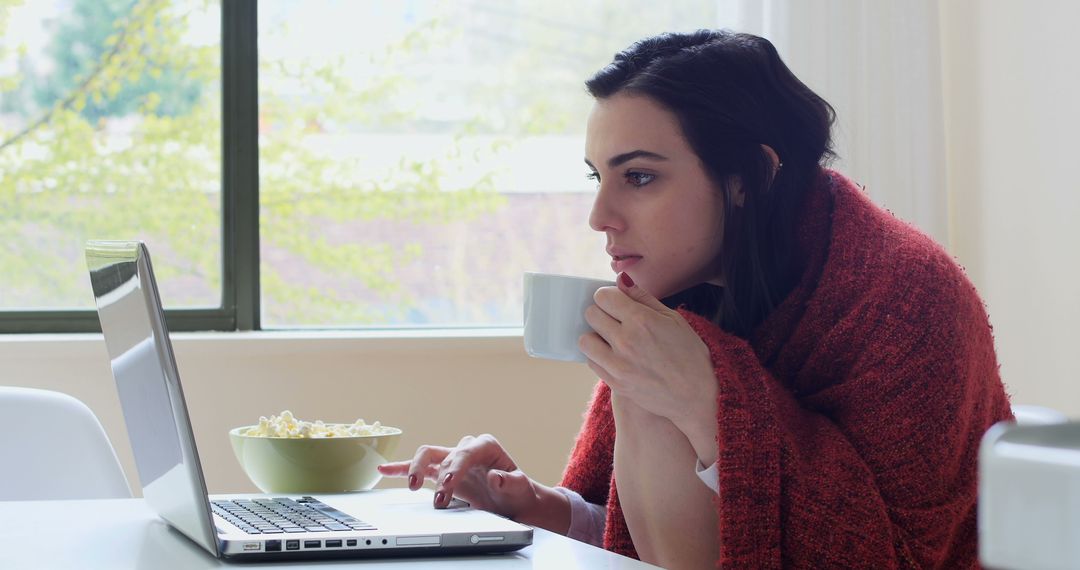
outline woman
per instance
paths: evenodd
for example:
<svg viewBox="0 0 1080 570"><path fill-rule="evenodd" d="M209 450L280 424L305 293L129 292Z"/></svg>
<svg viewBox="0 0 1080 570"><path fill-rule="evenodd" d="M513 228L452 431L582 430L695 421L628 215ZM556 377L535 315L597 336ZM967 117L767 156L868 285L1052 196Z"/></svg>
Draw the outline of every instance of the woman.
<svg viewBox="0 0 1080 570"><path fill-rule="evenodd" d="M831 157L832 108L791 74L767 39L723 30L651 37L631 45L586 84L596 101L587 126L586 161L599 188L589 225L605 234L619 286L600 289L585 316L594 330L578 342L600 380L559 488L546 487L526 477L492 436L466 437L454 448L422 446L412 461L382 465L384 475L408 476L410 489L418 489L425 477L436 481L435 508L445 507L455 495L483 508L666 567L967 567L976 566L976 457L980 437L994 422L1012 417L997 368L989 322L976 291L950 256L925 236L872 204L851 181L823 166Z"/></svg>

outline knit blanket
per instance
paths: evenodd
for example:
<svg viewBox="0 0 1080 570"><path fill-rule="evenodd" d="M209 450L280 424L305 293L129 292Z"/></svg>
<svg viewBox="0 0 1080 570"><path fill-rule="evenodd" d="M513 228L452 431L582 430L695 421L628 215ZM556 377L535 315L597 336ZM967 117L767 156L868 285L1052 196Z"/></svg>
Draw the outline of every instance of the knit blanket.
<svg viewBox="0 0 1080 570"><path fill-rule="evenodd" d="M719 566L726 568L965 568L977 566L976 497L976 459L981 436L994 422L1012 417L1007 396L999 376L989 319L977 292L951 257L929 238L872 203L853 182L827 169L807 198L796 232L803 270L797 286L747 340L730 335L698 315L679 310L709 347L718 385L718 440L719 491L714 506L718 514ZM592 503L608 505L604 544L609 550L637 558L619 502L613 465L616 433L608 388L601 378L595 390L561 483Z"/></svg>

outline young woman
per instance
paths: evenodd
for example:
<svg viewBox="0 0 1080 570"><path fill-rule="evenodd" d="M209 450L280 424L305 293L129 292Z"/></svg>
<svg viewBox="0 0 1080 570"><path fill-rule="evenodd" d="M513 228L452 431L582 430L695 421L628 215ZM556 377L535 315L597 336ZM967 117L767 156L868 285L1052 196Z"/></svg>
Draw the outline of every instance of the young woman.
<svg viewBox="0 0 1080 570"><path fill-rule="evenodd" d="M689 34L665 34L634 43L586 83L596 102L588 121L585 159L599 187L589 225L605 234L619 286L600 289L585 316L594 330L578 343L600 379L560 486L551 489L528 478L492 436L466 437L454 448L422 446L411 461L383 465L384 475L409 477L409 488L418 489L425 477L436 481L435 508L445 507L455 495L483 508L669 568L746 567L976 567L976 459L980 437L994 422L1012 417L1000 379L987 315L973 286L950 256L926 236L872 204L854 183L824 166L831 157L832 108L791 74L767 39L719 30Z"/></svg>

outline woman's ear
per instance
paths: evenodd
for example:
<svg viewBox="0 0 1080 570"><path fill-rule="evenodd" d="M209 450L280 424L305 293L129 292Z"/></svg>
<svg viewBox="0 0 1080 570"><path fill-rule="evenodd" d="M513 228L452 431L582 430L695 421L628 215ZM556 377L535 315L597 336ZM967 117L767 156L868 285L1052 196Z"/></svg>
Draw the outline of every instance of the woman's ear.
<svg viewBox="0 0 1080 570"><path fill-rule="evenodd" d="M778 155L773 148L764 144L760 144L761 147L768 157L772 165L773 176L775 177L783 165Z"/></svg>
<svg viewBox="0 0 1080 570"><path fill-rule="evenodd" d="M738 207L742 207L745 202L745 192L741 178L734 177L728 181L727 186L730 198L733 204ZM764 144L760 144L763 151L769 159L772 165L772 175L774 179L783 164L780 160L778 155L772 147Z"/></svg>
<svg viewBox="0 0 1080 570"><path fill-rule="evenodd" d="M736 180L731 187L733 201L736 206L741 208L744 204L745 200L745 191L741 180Z"/></svg>
<svg viewBox="0 0 1080 570"><path fill-rule="evenodd" d="M745 200L745 192L741 177L735 176L734 175L727 178L725 183L723 186L723 191L726 192L729 202L737 207L743 207Z"/></svg>

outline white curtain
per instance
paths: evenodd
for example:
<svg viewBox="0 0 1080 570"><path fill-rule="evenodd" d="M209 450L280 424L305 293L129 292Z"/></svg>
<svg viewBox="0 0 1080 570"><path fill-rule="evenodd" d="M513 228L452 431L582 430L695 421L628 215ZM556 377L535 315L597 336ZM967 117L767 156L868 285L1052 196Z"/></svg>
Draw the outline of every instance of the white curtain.
<svg viewBox="0 0 1080 570"><path fill-rule="evenodd" d="M840 158L833 166L864 187L873 200L906 221L911 222L942 244L948 246L948 208L938 7L935 0L875 1L849 0L717 0L723 27L759 35L771 40L794 73L835 108L838 118L833 138Z"/></svg>

